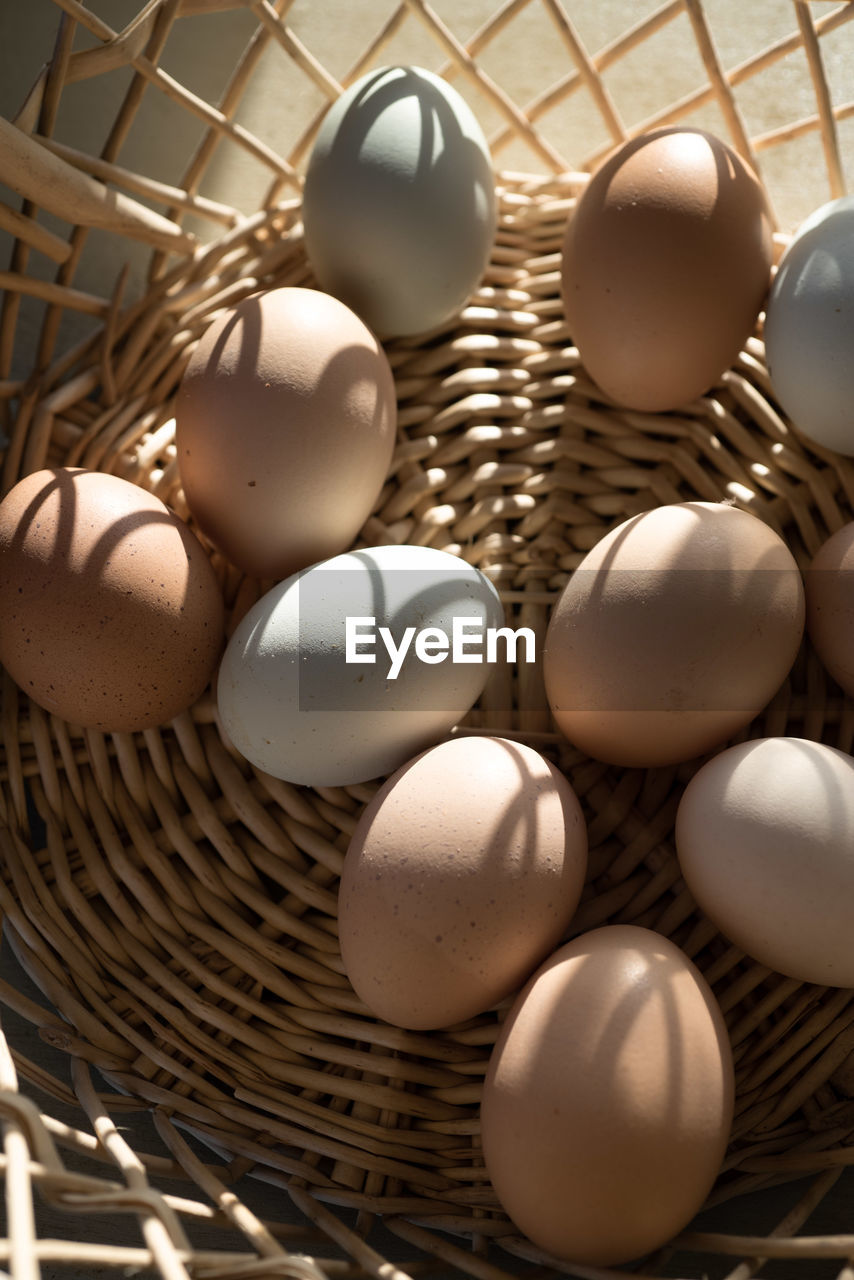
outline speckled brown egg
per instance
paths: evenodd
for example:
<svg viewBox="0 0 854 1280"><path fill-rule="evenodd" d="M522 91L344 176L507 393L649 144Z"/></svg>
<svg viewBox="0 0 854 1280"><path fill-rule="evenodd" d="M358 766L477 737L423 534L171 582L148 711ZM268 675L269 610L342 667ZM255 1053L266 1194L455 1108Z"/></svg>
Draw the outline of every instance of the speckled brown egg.
<svg viewBox="0 0 854 1280"><path fill-rule="evenodd" d="M733 1060L722 1013L704 977L674 942L646 928L612 924L578 936L544 962L513 1003L490 1058L482 1094L481 1132L485 1164L500 1203L518 1228L550 1256L574 1263L608 1267L633 1261L668 1242L702 1206L720 1169L732 1122L734 1094Z"/></svg>
<svg viewBox="0 0 854 1280"><path fill-rule="evenodd" d="M586 369L606 394L622 405L649 411L671 410L702 395L731 366L754 326L770 285L773 246L771 220L763 188L752 170L733 149L704 130L672 127L656 129L629 141L611 154L593 175L569 221L563 245L562 292L566 319Z"/></svg>
<svg viewBox="0 0 854 1280"><path fill-rule="evenodd" d="M176 444L179 470L187 503L200 529L234 565L255 578L278 580L351 547L381 491L394 448L397 418L395 385L389 362L378 340L359 317L339 300L313 288L283 287L258 292L222 312L202 335L184 372L176 402Z"/></svg>
<svg viewBox="0 0 854 1280"><path fill-rule="evenodd" d="M16 483L0 504L0 660L18 685L44 709L79 726L114 732L142 730L171 720L197 700L211 679L223 645L224 609L219 585L207 555L190 528L153 494L117 476L74 468L51 468L32 473Z"/></svg>
<svg viewBox="0 0 854 1280"><path fill-rule="evenodd" d="M516 990L563 935L581 896L587 860L587 833L580 804L568 780L554 765L528 745L489 736L460 736L428 749L391 775L364 810L348 847L339 893L339 937L345 969L356 992L375 1015L397 1026L423 1030L449 1026L481 1013Z"/></svg>

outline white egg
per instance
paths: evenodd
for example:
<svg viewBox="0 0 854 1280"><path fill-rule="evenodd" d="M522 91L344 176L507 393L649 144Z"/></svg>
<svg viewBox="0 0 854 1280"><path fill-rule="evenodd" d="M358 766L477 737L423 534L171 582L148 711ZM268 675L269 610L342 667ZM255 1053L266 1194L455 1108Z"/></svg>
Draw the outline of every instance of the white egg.
<svg viewBox="0 0 854 1280"><path fill-rule="evenodd" d="M419 67L395 66L374 70L359 79L334 102L323 120L307 168L302 201L307 254L321 288L343 301L382 337L423 332L445 321L466 303L489 261L497 221L494 178L488 145L476 117L460 94L438 76Z"/></svg>
<svg viewBox="0 0 854 1280"><path fill-rule="evenodd" d="M783 736L750 740L731 746L707 761L687 784L676 813L675 840L681 870L688 888L701 910L729 940L757 961L800 982L847 987L854 986L854 948L852 944L851 905L854 895L854 758L839 749L810 740Z"/></svg>
<svg viewBox="0 0 854 1280"><path fill-rule="evenodd" d="M832 200L815 211L798 229L781 260L768 298L764 333L768 368L774 395L796 428L812 441L841 454L854 455L854 365L851 356L854 339L854 195Z"/></svg>
<svg viewBox="0 0 854 1280"><path fill-rule="evenodd" d="M496 588L478 569L450 553L433 548L407 545L364 548L325 560L284 580L261 598L238 624L223 654L216 688L221 728L236 749L257 768L280 779L309 786L350 785L385 775L446 734L478 700L490 672L488 642L503 625L503 610Z"/></svg>

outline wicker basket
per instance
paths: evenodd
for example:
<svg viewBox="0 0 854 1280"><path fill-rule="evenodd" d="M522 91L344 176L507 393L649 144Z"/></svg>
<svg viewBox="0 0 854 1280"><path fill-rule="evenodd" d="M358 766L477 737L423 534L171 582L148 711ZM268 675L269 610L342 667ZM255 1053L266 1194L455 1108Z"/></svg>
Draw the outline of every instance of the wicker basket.
<svg viewBox="0 0 854 1280"><path fill-rule="evenodd" d="M854 510L854 467L804 442L773 404L758 331L718 387L681 411L653 416L614 409L585 376L559 300L559 250L565 221L592 165L616 139L677 119L714 128L756 164L777 213L777 250L808 210L844 191L844 152L854 155L854 4L811 3L671 0L616 32L610 6L537 0L430 7L425 0L324 5L323 21L282 0L151 0L143 6L60 0L7 4L0 24L28 20L47 61L24 68L31 90L0 124L0 177L13 192L0 215L10 246L0 329L0 399L6 436L2 490L43 464L77 464L117 473L153 490L184 514L173 448L173 395L194 343L219 307L269 284L312 284L300 228L300 173L324 105L367 68L399 59L438 69L466 95L492 137L500 220L489 271L467 307L435 333L386 344L400 396L398 449L362 542L421 542L460 553L494 578L516 623L543 632L551 603L581 556L616 522L654 505L693 498L735 500L782 532L801 564ZM94 1273L213 1277L457 1274L493 1280L510 1273L606 1275L543 1257L502 1215L478 1157L478 1096L500 1010L444 1033L414 1034L372 1020L347 986L336 943L336 885L350 831L375 785L310 791L256 773L224 745L210 693L176 722L135 736L78 731L35 706L5 679L0 767L0 904L11 979L0 983L4 1031L0 1055L8 1231L0 1256L15 1277L34 1277L50 1262ZM589 879L574 931L609 921L642 923L674 938L705 972L728 1019L737 1070L737 1112L729 1150L705 1217L646 1266L644 1274L751 1276L762 1259L784 1258L787 1277L854 1276L854 1235L797 1234L854 1158L854 993L784 980L728 945L698 913L680 881L671 838L674 811L690 769L616 770L582 757L552 731L538 670L521 669L491 684L463 728L516 734L554 756L584 803L591 838ZM789 681L745 735L793 733L853 749L854 711L805 645ZM214 557L234 617L260 590ZM74 111L92 127L84 143L65 124ZM757 104L772 102L771 125L753 126ZM648 106L661 84L677 85L671 101ZM361 42L356 54L342 52L343 26ZM540 39L542 61L517 55ZM155 131L168 131L172 171ZM786 1184L771 1200L747 1194ZM753 52L734 54L736 29Z"/></svg>

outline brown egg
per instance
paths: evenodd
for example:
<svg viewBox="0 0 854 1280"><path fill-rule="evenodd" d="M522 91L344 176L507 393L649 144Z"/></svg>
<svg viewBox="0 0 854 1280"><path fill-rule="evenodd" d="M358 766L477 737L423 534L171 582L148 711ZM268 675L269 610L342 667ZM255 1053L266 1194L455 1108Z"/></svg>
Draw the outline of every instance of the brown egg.
<svg viewBox="0 0 854 1280"><path fill-rule="evenodd" d="M139 730L166 722L188 708L202 694L212 675L223 645L224 611L220 588L206 553L192 531L154 495L121 478L84 469L52 468L30 474L15 485L0 504L0 660L18 685L46 710L77 725L113 732Z"/></svg>
<svg viewBox="0 0 854 1280"><path fill-rule="evenodd" d="M832 534L817 551L805 573L806 623L808 635L820 660L828 672L847 694L854 696L854 553L854 522L849 522Z"/></svg>
<svg viewBox="0 0 854 1280"><path fill-rule="evenodd" d="M681 950L661 935L637 926L607 926L579 936L556 951L533 976L512 1005L490 1058L481 1103L481 1135L486 1168L504 1211L530 1240L555 1258L586 1265L613 1266L633 1261L667 1242L690 1222L710 1192L725 1153L733 1115L734 1079L732 1057L722 1014L707 983Z"/></svg>
<svg viewBox="0 0 854 1280"><path fill-rule="evenodd" d="M786 679L797 655L804 627L804 586L794 558L780 536L756 516L724 503L689 502L666 505L628 519L600 539L572 574L552 612L542 657L546 692L556 723L569 740L591 756L616 765L649 767L686 761L717 747L760 713Z"/></svg>
<svg viewBox="0 0 854 1280"><path fill-rule="evenodd" d="M733 150L713 135L697 129L661 128L623 144L593 175L569 222L563 245L562 292L566 319L585 367L604 392L619 403L639 410L660 411L673 409L700 396L731 366L754 326L769 287L772 258L772 226L764 192L753 172Z"/></svg>
<svg viewBox="0 0 854 1280"><path fill-rule="evenodd" d="M364 811L349 844L339 892L339 936L344 967L356 992L375 1015L398 1026L422 1030L449 1026L481 1013L515 991L564 934L580 898L586 869L587 835L580 803L565 776L539 753L524 744L493 737L465 736L445 741L415 757L386 780Z"/></svg>
<svg viewBox="0 0 854 1280"><path fill-rule="evenodd" d="M370 513L382 487L393 450L396 427L396 394L389 362L377 339L346 305L319 290L285 286L252 295L218 317L203 334L184 373L176 401L176 441L179 469L187 503L201 530L234 565L253 577L281 579L300 569L349 549Z"/></svg>

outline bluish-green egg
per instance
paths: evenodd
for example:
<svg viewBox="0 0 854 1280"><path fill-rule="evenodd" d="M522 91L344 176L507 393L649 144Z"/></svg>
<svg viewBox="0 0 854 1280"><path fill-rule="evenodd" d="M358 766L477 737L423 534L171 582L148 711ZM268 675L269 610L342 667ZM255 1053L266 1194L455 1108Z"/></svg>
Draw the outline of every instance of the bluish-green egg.
<svg viewBox="0 0 854 1280"><path fill-rule="evenodd" d="M368 72L335 101L324 118L309 161L304 185L303 214L307 255L320 287L345 302L381 337L422 333L444 323L466 304L483 275L490 257L496 226L495 184L488 145L475 115L459 93L439 77L418 67L394 66Z"/></svg>

